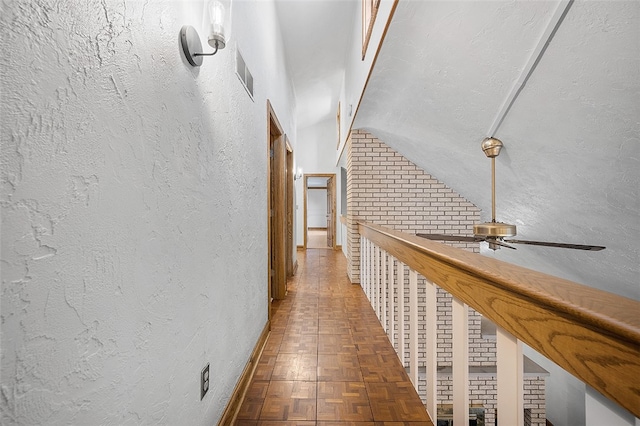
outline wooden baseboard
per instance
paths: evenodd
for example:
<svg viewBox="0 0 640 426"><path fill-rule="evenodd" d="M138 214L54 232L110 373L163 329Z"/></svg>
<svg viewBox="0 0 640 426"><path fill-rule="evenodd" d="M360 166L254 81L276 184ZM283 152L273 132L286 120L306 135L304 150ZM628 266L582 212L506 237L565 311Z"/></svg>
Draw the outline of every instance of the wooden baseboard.
<svg viewBox="0 0 640 426"><path fill-rule="evenodd" d="M340 245L336 245L335 250L338 251L342 251L342 246Z"/></svg>
<svg viewBox="0 0 640 426"><path fill-rule="evenodd" d="M262 332L247 364L241 375L217 426L226 426L234 424L239 411L254 373L260 356L266 344L270 331L270 321L267 322Z"/></svg>

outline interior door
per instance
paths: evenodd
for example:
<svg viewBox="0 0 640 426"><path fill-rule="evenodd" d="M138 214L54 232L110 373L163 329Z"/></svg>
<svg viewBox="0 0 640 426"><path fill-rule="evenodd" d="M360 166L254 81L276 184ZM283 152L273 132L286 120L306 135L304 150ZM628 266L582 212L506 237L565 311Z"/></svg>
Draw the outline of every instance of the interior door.
<svg viewBox="0 0 640 426"><path fill-rule="evenodd" d="M267 102L269 135L269 179L268 214L269 232L269 299L284 299L286 295L286 236L287 230L286 187L287 165L285 136L269 101ZM271 309L271 303L268 308Z"/></svg>
<svg viewBox="0 0 640 426"><path fill-rule="evenodd" d="M287 231L286 222L286 152L285 139L283 135L279 135L274 141L273 148L274 146L272 193L272 228L273 276L272 298L276 299L284 299L286 295L286 235Z"/></svg>
<svg viewBox="0 0 640 426"><path fill-rule="evenodd" d="M327 179L327 214L326 218L327 226L327 246L333 248L334 248L335 232L335 205L334 201L335 187L335 177L331 177Z"/></svg>

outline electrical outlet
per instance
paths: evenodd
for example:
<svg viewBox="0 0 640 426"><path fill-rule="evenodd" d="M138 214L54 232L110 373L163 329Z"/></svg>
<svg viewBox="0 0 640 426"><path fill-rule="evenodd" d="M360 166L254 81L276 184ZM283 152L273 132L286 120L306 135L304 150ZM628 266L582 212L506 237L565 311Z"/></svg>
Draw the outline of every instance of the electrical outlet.
<svg viewBox="0 0 640 426"><path fill-rule="evenodd" d="M203 369L201 373L201 387L200 385L201 393L201 400L202 400L209 389L209 363L207 363L207 364Z"/></svg>

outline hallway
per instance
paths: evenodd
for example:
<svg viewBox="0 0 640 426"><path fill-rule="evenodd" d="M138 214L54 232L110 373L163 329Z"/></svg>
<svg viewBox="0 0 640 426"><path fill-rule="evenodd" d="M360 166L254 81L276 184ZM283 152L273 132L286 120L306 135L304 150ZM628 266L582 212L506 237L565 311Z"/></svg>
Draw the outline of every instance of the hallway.
<svg viewBox="0 0 640 426"><path fill-rule="evenodd" d="M314 228L316 229L308 228L307 247L309 249L328 249L330 248L327 243L327 232L326 228L322 229Z"/></svg>
<svg viewBox="0 0 640 426"><path fill-rule="evenodd" d="M289 293L285 300L274 302L271 333L238 416L237 425L335 425L352 426L416 425L433 426L421 402L360 286L350 284L346 274L346 260L342 252L323 249L312 249L298 252L298 274L289 281Z"/></svg>

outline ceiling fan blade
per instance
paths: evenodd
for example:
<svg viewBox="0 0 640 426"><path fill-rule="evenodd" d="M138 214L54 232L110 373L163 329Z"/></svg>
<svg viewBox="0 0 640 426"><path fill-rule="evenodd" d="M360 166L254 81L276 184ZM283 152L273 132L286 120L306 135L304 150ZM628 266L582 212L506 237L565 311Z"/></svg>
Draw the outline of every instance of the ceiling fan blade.
<svg viewBox="0 0 640 426"><path fill-rule="evenodd" d="M490 248L494 249L495 250L497 248L491 247L491 244L495 244L500 246L503 247L509 248L515 250L517 249L505 243L506 240L492 239L485 239L483 240L490 244Z"/></svg>
<svg viewBox="0 0 640 426"><path fill-rule="evenodd" d="M455 235L435 234L424 234L420 233L415 235L417 236L432 240L448 241L469 242L477 242L484 241L484 238L479 238L472 236L459 236Z"/></svg>
<svg viewBox="0 0 640 426"><path fill-rule="evenodd" d="M505 242L517 244L522 244L542 246L553 247L574 249L592 251L599 251L604 249L607 247L601 246L585 245L575 244L561 243L547 242L524 240L504 240Z"/></svg>

